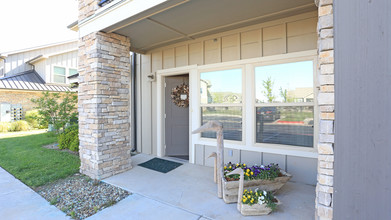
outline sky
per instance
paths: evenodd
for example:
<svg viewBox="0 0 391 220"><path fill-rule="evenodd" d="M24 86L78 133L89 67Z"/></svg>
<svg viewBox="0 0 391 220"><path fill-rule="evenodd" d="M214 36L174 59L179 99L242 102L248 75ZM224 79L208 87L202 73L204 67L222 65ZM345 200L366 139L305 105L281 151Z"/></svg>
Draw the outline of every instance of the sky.
<svg viewBox="0 0 391 220"><path fill-rule="evenodd" d="M39 46L70 40L77 39L78 35L77 33L68 29L67 26L77 20L78 14L78 0L0 0L0 53Z"/></svg>

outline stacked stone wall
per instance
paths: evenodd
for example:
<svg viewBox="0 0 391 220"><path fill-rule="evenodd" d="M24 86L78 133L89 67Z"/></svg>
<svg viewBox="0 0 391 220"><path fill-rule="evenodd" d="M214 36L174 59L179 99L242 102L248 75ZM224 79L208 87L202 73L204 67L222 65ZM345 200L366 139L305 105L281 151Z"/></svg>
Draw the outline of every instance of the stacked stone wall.
<svg viewBox="0 0 391 220"><path fill-rule="evenodd" d="M95 32L85 36L79 40L79 109L79 132L80 144L81 172L95 179L100 179L108 177L127 170L131 168L130 149L129 89L130 71L130 41L127 37L112 33Z"/></svg>
<svg viewBox="0 0 391 220"><path fill-rule="evenodd" d="M324 220L333 218L333 190L334 162L334 121L335 117L334 108L334 52L333 5L333 0L319 0L318 4L319 8L318 13L319 17L318 24L318 73L319 91L318 95L319 115L320 120L319 127L318 160L318 180L316 188L316 219L320 219Z"/></svg>

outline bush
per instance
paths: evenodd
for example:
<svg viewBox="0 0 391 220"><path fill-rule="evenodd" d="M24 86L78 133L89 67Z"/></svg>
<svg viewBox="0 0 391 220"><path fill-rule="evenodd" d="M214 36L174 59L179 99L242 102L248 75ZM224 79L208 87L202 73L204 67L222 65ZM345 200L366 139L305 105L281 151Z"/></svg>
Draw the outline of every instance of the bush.
<svg viewBox="0 0 391 220"><path fill-rule="evenodd" d="M7 132L24 131L28 131L30 128L29 124L25 121L23 120L19 120L21 121L7 122L0 122L0 132Z"/></svg>
<svg viewBox="0 0 391 220"><path fill-rule="evenodd" d="M78 130L78 126L72 126L68 128L63 132L63 133L58 136L58 141L60 150L61 149L68 149L75 152L79 151L79 145Z"/></svg>
<svg viewBox="0 0 391 220"><path fill-rule="evenodd" d="M0 132L8 132L10 128L10 124L12 123L6 122L0 122Z"/></svg>
<svg viewBox="0 0 391 220"><path fill-rule="evenodd" d="M17 121L13 122L12 121L11 126L14 126L14 130L12 131L26 131L30 130L30 127L27 121L21 120Z"/></svg>
<svg viewBox="0 0 391 220"><path fill-rule="evenodd" d="M32 128L43 129L48 128L48 123L43 121L43 116L39 114L39 111L37 110L30 110L25 113L25 119L29 124Z"/></svg>

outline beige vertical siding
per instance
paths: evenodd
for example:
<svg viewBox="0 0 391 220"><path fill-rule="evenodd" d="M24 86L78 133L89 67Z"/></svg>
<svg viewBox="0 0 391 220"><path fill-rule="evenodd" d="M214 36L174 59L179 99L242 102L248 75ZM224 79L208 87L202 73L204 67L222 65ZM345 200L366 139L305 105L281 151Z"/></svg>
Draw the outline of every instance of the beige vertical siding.
<svg viewBox="0 0 391 220"><path fill-rule="evenodd" d="M188 64L188 58L189 54L188 53L188 49L187 45L185 45L181 46L175 47L175 63L177 67L183 66L187 66Z"/></svg>
<svg viewBox="0 0 391 220"><path fill-rule="evenodd" d="M241 35L241 43L240 47L241 51L241 59L246 59L260 57L262 56L262 36L260 28L255 30L253 30L242 32Z"/></svg>
<svg viewBox="0 0 391 220"><path fill-rule="evenodd" d="M205 40L204 43L204 64L209 64L221 62L221 38L212 38L214 39Z"/></svg>
<svg viewBox="0 0 391 220"><path fill-rule="evenodd" d="M266 56L286 53L286 46L287 48L286 41L286 24L284 23L282 24L263 28L263 55Z"/></svg>
<svg viewBox="0 0 391 220"><path fill-rule="evenodd" d="M224 62L238 60L240 59L240 34L238 33L239 34L235 34L222 37L222 62Z"/></svg>

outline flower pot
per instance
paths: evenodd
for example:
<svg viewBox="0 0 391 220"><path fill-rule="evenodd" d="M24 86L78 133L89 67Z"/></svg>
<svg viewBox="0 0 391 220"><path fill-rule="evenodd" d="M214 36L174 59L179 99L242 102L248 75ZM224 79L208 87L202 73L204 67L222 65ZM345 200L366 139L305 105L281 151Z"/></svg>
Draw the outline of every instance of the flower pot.
<svg viewBox="0 0 391 220"><path fill-rule="evenodd" d="M243 216L251 216L266 215L270 214L272 211L272 209L268 207L267 208L267 204L256 204L250 205L241 203L240 206L240 211ZM275 204L279 205L281 204L279 200L276 197L277 203Z"/></svg>
<svg viewBox="0 0 391 220"><path fill-rule="evenodd" d="M274 178L276 179L270 180L257 179L251 180L245 180L244 183L244 188L254 190L257 188L260 190L270 191L275 192L281 188L292 177L291 175L282 170L279 172L281 172L283 176L279 177ZM236 203L238 199L238 194L239 182L238 180L234 181L227 181L223 176L222 181L223 195L223 199L225 203Z"/></svg>

